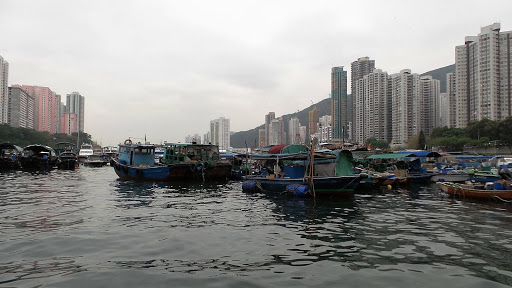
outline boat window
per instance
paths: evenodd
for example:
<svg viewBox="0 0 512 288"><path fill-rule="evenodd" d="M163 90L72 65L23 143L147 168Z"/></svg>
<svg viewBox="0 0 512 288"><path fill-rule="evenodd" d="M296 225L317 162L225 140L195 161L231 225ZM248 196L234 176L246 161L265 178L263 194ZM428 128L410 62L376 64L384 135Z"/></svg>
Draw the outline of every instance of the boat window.
<svg viewBox="0 0 512 288"><path fill-rule="evenodd" d="M123 153L127 152L127 148L123 146L122 145L119 149L119 152Z"/></svg>

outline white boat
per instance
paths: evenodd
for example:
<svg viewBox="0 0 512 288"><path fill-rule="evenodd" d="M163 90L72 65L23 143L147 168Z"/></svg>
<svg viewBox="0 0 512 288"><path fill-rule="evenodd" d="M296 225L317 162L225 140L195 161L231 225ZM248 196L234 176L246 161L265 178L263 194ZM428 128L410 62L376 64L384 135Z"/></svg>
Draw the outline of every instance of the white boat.
<svg viewBox="0 0 512 288"><path fill-rule="evenodd" d="M93 146L90 144L83 143L81 146L81 147L78 154L78 158L80 162L84 162L88 157L94 154Z"/></svg>
<svg viewBox="0 0 512 288"><path fill-rule="evenodd" d="M434 182L464 182L468 180L473 177L473 174L463 170L456 170L451 168L447 168L445 169L441 169L431 177L431 181Z"/></svg>

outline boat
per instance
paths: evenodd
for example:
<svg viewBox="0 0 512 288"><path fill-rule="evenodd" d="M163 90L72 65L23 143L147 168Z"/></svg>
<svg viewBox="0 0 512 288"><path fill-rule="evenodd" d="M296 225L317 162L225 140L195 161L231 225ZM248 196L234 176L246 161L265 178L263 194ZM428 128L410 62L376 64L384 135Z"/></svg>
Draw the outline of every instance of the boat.
<svg viewBox="0 0 512 288"><path fill-rule="evenodd" d="M352 197L356 188L361 180L365 176L362 174L354 174L352 165L349 159L350 151L340 151L316 153L312 151L310 152L272 154L252 154L253 159L261 162L264 167L260 170L265 171L262 175L249 175L244 177L242 189L247 192L255 192L253 191L285 193L300 196L310 196L314 197L321 196Z"/></svg>
<svg viewBox="0 0 512 288"><path fill-rule="evenodd" d="M19 160L23 149L20 147L16 145L9 143L4 143L0 144L0 170L5 170L18 169L20 168L20 164Z"/></svg>
<svg viewBox="0 0 512 288"><path fill-rule="evenodd" d="M81 147L78 154L78 158L79 162L84 162L87 158L89 156L94 154L93 146L91 144L83 143L81 146Z"/></svg>
<svg viewBox="0 0 512 288"><path fill-rule="evenodd" d="M164 155L161 159L160 163L169 167L169 173L167 177L167 181L225 181L229 179L231 174L232 166L229 160L221 159L218 146L211 144L183 143L165 143Z"/></svg>
<svg viewBox="0 0 512 288"><path fill-rule="evenodd" d="M497 200L512 201L512 182L503 180L501 180L494 182L490 182L483 184L477 184L469 182L470 183L461 184L449 182L436 182L437 186L451 197L464 198L469 198L483 200Z"/></svg>
<svg viewBox="0 0 512 288"><path fill-rule="evenodd" d="M107 147L103 147L102 154L108 155L107 156L109 160L115 157L118 152L118 148L114 146L105 146Z"/></svg>
<svg viewBox="0 0 512 288"><path fill-rule="evenodd" d="M434 174L431 178L431 182L465 182L469 180L473 177L474 174L464 170L456 170L452 168L443 168L445 169L440 169L436 172L434 172Z"/></svg>
<svg viewBox="0 0 512 288"><path fill-rule="evenodd" d="M119 154L117 158L111 160L111 164L119 178L126 180L143 180L156 181L185 182L194 181L198 182L211 181L226 181L229 177L231 170L231 164L227 161L219 159L219 150L217 145L204 144L172 143L166 143L164 154L160 163L154 163L156 146L152 144L133 143L129 138L124 143L119 145Z"/></svg>
<svg viewBox="0 0 512 288"><path fill-rule="evenodd" d="M53 148L43 145L36 144L27 146L22 150L22 154L20 160L21 168L29 170L47 170L52 169L55 165L57 161L57 156Z"/></svg>
<svg viewBox="0 0 512 288"><path fill-rule="evenodd" d="M57 168L63 170L73 170L79 167L78 159L76 153L75 153L71 151L64 151L59 154L58 159L56 163Z"/></svg>
<svg viewBox="0 0 512 288"><path fill-rule="evenodd" d="M90 155L83 161L83 165L85 166L92 167L102 167L108 164L109 162L109 160L108 155L104 154L92 154L94 155Z"/></svg>

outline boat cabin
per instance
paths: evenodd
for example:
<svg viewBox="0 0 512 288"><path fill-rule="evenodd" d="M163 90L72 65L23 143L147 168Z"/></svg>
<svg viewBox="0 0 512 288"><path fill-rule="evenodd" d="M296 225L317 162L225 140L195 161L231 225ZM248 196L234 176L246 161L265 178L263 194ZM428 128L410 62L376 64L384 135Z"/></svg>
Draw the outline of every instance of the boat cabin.
<svg viewBox="0 0 512 288"><path fill-rule="evenodd" d="M179 143L165 143L165 150L164 154L162 158L162 162L166 164L170 164L196 162L203 162L216 161L220 160L220 155L218 146L209 144L201 144Z"/></svg>
<svg viewBox="0 0 512 288"><path fill-rule="evenodd" d="M130 142L125 141L125 144L120 144L118 152L119 156L119 163L130 166L155 166L154 157L155 159L155 146L146 144L132 144L130 140Z"/></svg>

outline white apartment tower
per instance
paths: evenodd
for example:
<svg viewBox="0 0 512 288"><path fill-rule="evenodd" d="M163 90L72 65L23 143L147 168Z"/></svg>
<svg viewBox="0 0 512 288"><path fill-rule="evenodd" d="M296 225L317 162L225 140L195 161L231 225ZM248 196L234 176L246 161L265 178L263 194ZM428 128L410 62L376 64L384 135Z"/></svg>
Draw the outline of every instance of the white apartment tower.
<svg viewBox="0 0 512 288"><path fill-rule="evenodd" d="M469 36L465 38L465 44L456 47L455 51L456 75L456 94L457 112L456 127L465 128L469 122L487 119L498 121L512 115L511 92L511 64L512 52L511 45L512 31L500 32L500 23L495 23L488 26L482 27L479 36Z"/></svg>
<svg viewBox="0 0 512 288"><path fill-rule="evenodd" d="M432 78L433 77L426 75L428 76L421 76L419 82L419 99L417 109L419 118L417 122L417 134L421 131L426 135L431 135L433 129L439 126L440 111L437 108L437 102L439 97L440 89L440 81Z"/></svg>
<svg viewBox="0 0 512 288"><path fill-rule="evenodd" d="M360 144L365 143L367 139L374 138L381 140L388 141L388 132L387 134L389 116L388 115L388 73L376 68L372 73L367 74L355 82L355 93L354 130L355 141Z"/></svg>
<svg viewBox="0 0 512 288"><path fill-rule="evenodd" d="M211 144L218 145L220 150L229 150L230 146L230 120L223 117L219 117L221 118L210 121L210 138Z"/></svg>
<svg viewBox="0 0 512 288"><path fill-rule="evenodd" d="M289 121L288 127L289 139L288 143L291 144L300 144L300 133L299 129L300 125L299 119L296 117L292 117Z"/></svg>
<svg viewBox="0 0 512 288"><path fill-rule="evenodd" d="M448 73L446 76L446 90L447 104L446 102L447 107L442 106L443 108L447 108L448 112L445 118L446 122L443 126L443 124L439 125L442 127L446 126L449 128L453 128L457 127L456 123L457 123L457 114L456 91L456 80L455 73Z"/></svg>
<svg viewBox="0 0 512 288"><path fill-rule="evenodd" d="M450 109L450 105L449 100L448 93L439 93L439 96L437 102L437 110L439 115L438 122L438 127L450 127L449 125L450 115L449 117Z"/></svg>
<svg viewBox="0 0 512 288"><path fill-rule="evenodd" d="M0 124L7 123L8 121L8 114L7 116L8 110L8 75L9 65L0 55Z"/></svg>
<svg viewBox="0 0 512 288"><path fill-rule="evenodd" d="M392 140L394 144L401 145L406 144L410 136L415 135L419 133L418 126L418 116L419 111L417 111L418 106L419 84L419 75L411 73L410 69L405 69L398 73L390 75L388 89L390 89L389 94L391 98L391 120L393 124L392 127Z"/></svg>
<svg viewBox="0 0 512 288"><path fill-rule="evenodd" d="M349 108L347 112L348 121L350 126L352 127L360 127L360 124L357 124L357 103L361 103L362 100L357 98L358 93L357 88L357 82L367 75L373 72L375 68L375 60L372 60L368 57L359 57L358 60L351 63L351 100L352 104ZM351 139L355 139L356 135L359 133L356 128L354 128L350 134Z"/></svg>

